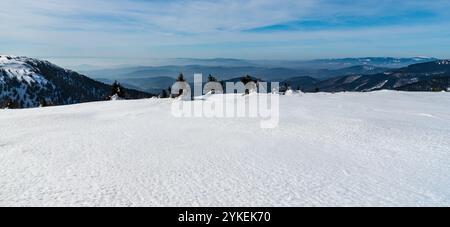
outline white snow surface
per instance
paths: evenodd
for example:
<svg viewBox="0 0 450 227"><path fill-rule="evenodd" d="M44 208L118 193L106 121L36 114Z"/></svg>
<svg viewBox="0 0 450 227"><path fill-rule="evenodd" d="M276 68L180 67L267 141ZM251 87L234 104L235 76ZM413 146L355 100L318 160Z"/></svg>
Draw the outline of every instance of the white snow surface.
<svg viewBox="0 0 450 227"><path fill-rule="evenodd" d="M260 119L230 118L175 118L170 114L171 99L151 99L131 101L99 102L66 106L16 110L0 110L0 206L450 206L450 93L412 93L389 91L368 93L306 94L302 96L280 96L280 125L274 129L260 129Z"/></svg>

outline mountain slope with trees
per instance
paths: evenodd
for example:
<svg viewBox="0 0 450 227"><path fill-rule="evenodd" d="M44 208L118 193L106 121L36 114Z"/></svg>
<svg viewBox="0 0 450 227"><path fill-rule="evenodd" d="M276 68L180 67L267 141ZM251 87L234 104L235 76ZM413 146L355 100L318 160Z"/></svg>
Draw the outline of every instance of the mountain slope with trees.
<svg viewBox="0 0 450 227"><path fill-rule="evenodd" d="M354 74L335 77L324 80L317 80L309 77L292 78L286 81L294 88L300 87L300 89L307 92L311 92L319 90L326 92L355 91L363 92L387 89L388 90L417 91L444 91L450 88L450 60L439 60L437 61L415 64L403 68L390 70L380 73L370 75L358 74Z"/></svg>
<svg viewBox="0 0 450 227"><path fill-rule="evenodd" d="M1 107L27 108L48 105L62 105L105 100L111 95L112 87L94 80L70 70L64 69L49 62L26 57L0 56L0 103ZM147 93L128 89L124 89L125 98L130 99L147 98L153 96Z"/></svg>

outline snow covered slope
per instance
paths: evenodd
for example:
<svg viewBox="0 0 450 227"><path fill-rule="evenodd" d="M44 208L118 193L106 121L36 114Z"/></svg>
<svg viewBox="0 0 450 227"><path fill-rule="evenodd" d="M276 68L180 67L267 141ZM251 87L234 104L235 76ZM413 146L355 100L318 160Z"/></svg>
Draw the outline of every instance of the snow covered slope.
<svg viewBox="0 0 450 227"><path fill-rule="evenodd" d="M0 108L4 107L4 104L8 102L14 102L16 107L25 108L32 107L36 107L43 103L54 105L74 104L75 103L105 100L111 94L111 86L98 82L70 70L64 69L46 61L25 57L21 57L0 55ZM130 98L152 97L146 93L130 90L127 93Z"/></svg>
<svg viewBox="0 0 450 227"><path fill-rule="evenodd" d="M258 119L174 118L170 113L170 100L155 99L90 103L67 106L18 110L0 110L0 206L259 206L450 206L450 93L411 93L388 91L370 93L308 94L280 98L280 127L273 129L260 129Z"/></svg>

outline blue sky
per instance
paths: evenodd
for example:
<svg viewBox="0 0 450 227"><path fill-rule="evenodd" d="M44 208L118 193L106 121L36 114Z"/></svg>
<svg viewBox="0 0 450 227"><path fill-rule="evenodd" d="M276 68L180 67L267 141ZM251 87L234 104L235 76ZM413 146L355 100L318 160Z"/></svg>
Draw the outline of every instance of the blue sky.
<svg viewBox="0 0 450 227"><path fill-rule="evenodd" d="M43 0L2 0L0 11L0 54L22 55L46 58L64 65L91 64L150 64L152 60L167 58L217 58L274 59L306 59L375 56L432 56L442 58L450 58L450 1L446 0L429 1L425 0L378 0L363 0L357 1L335 0L180 0Z"/></svg>

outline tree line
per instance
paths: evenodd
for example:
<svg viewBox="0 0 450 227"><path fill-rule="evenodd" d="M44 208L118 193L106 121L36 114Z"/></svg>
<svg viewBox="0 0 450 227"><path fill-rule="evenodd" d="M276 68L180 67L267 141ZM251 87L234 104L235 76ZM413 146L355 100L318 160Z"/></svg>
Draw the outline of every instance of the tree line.
<svg viewBox="0 0 450 227"><path fill-rule="evenodd" d="M158 97L161 98L175 98L183 93L180 89L177 94L172 93L172 88L170 85L168 89L163 89L160 93ZM250 82L258 83L258 79L253 78L249 75L247 75L240 78L240 82L241 82L245 85ZM207 78L207 82L217 82L221 84L223 89L224 87L225 89L225 81L221 80L219 80L214 76L210 74L209 74ZM182 72L177 76L176 82L186 82L186 80ZM245 92L248 93L248 91Z"/></svg>

